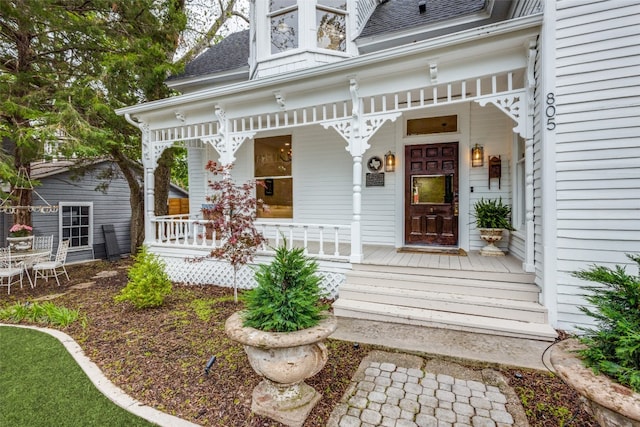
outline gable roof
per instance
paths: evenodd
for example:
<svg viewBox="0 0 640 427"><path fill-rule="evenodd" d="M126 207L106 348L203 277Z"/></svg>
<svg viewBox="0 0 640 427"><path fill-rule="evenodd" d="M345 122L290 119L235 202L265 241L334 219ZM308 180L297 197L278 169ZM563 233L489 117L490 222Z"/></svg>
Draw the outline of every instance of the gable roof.
<svg viewBox="0 0 640 427"><path fill-rule="evenodd" d="M63 173L73 171L74 167L77 167L79 163L78 160L70 159L60 159L62 160L37 162L32 162L30 166L30 178L33 180L40 180ZM111 162L111 160L105 159L96 159L83 163L84 168L93 167L106 162ZM170 181L170 187L175 191L183 195L188 198L189 195L188 191ZM142 175L142 167L141 167L136 171Z"/></svg>
<svg viewBox="0 0 640 427"><path fill-rule="evenodd" d="M245 30L230 34L216 44L211 46L193 60L186 64L183 73L168 77L167 82L210 74L212 74L246 67L248 72L248 60L250 53L250 30Z"/></svg>
<svg viewBox="0 0 640 427"><path fill-rule="evenodd" d="M427 25L480 12L486 7L487 0L425 0L426 8L425 13L419 13L418 0L389 0L379 4L376 8L360 34L358 38L377 36L398 31L404 31L408 29Z"/></svg>

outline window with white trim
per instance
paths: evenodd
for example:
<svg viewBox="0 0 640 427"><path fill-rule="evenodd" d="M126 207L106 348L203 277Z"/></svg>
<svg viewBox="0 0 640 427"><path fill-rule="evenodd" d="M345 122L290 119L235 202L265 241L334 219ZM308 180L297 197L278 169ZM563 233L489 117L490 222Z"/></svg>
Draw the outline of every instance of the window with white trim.
<svg viewBox="0 0 640 427"><path fill-rule="evenodd" d="M297 48L299 43L299 36L298 8L296 0L270 0L269 5L270 36L271 42L271 53L274 54Z"/></svg>
<svg viewBox="0 0 640 427"><path fill-rule="evenodd" d="M257 181L261 181L263 185L256 185L256 197L264 202L264 206L258 209L257 218L293 218L293 188L292 165L292 152L291 135L284 135L275 137L259 138L254 139L254 165L255 169L254 176Z"/></svg>
<svg viewBox="0 0 640 427"><path fill-rule="evenodd" d="M347 4L345 0L317 0L316 13L317 37L317 46L321 48L334 50L344 52L346 51L346 25L347 21L346 16Z"/></svg>
<svg viewBox="0 0 640 427"><path fill-rule="evenodd" d="M59 235L61 240L70 240L70 248L91 248L93 243L92 241L93 231L93 202L59 202L59 220L60 228Z"/></svg>

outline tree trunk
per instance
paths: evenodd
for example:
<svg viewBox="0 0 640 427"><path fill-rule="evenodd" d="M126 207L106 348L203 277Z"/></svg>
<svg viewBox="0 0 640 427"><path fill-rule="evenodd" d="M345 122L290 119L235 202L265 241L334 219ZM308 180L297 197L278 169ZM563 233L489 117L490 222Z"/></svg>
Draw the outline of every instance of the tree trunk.
<svg viewBox="0 0 640 427"><path fill-rule="evenodd" d="M139 166L127 158L123 153L114 148L112 155L119 167L129 186L130 192L131 224L130 222L130 241L131 239L130 251L132 255L137 253L138 248L144 243L145 234L144 225L144 187L136 171Z"/></svg>
<svg viewBox="0 0 640 427"><path fill-rule="evenodd" d="M156 216L168 215L168 202L171 172L175 157L175 152L172 147L164 150L158 161L158 165L154 173L155 189L155 202L154 211Z"/></svg>

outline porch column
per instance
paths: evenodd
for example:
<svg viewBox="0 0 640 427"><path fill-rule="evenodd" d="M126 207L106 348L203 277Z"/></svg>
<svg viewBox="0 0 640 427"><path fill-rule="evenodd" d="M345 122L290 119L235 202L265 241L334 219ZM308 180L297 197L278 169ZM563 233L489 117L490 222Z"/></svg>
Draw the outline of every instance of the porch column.
<svg viewBox="0 0 640 427"><path fill-rule="evenodd" d="M352 198L353 208L351 227L351 248L350 263L361 263L363 259L363 247L361 230L362 196L362 156L370 146L368 142L378 129L388 120L394 121L402 114L399 112L362 115L363 100L358 95L358 83L354 77L350 81L350 90L352 101L352 115L351 119L331 120L320 123L326 129L332 126L343 138L347 143L346 149L351 155L353 159L353 194Z"/></svg>

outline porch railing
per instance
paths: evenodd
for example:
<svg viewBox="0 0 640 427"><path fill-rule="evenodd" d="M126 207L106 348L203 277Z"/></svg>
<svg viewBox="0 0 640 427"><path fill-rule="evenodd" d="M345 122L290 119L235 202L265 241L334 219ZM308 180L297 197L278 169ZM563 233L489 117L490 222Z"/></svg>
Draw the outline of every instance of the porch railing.
<svg viewBox="0 0 640 427"><path fill-rule="evenodd" d="M268 241L258 251L263 254L274 254L276 248L285 242L289 248L300 247L305 249L305 254L318 259L335 260L343 261L348 260L351 252L350 229L349 225L256 221L256 226ZM156 216L152 221L154 234L151 239L157 244L194 249L200 249L213 250L223 244L216 230L206 224L214 222L187 215Z"/></svg>

